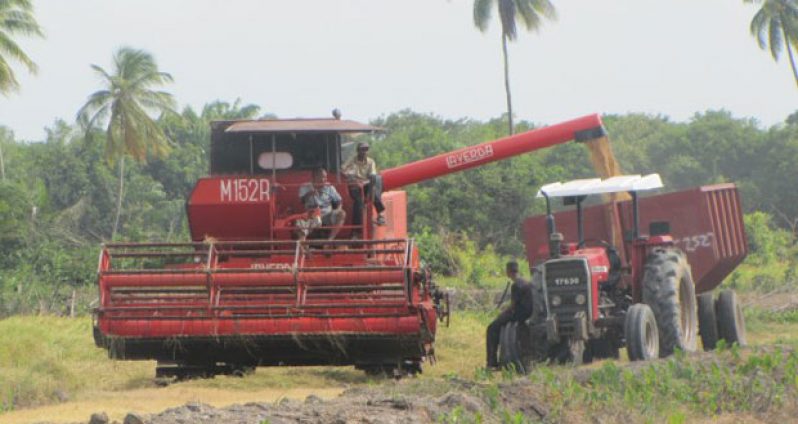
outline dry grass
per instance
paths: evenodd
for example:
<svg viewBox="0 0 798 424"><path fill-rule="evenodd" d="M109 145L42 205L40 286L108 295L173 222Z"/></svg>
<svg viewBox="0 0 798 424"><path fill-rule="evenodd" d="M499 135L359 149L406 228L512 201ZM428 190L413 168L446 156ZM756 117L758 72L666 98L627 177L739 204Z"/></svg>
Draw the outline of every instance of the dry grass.
<svg viewBox="0 0 798 424"><path fill-rule="evenodd" d="M127 411L154 412L190 401L199 401L218 406L255 401L268 402L284 398L303 398L312 393L324 397L334 396L344 389L355 386L384 384L383 380L366 376L350 367L259 368L254 375L243 378L227 377L183 382L164 388L155 387L153 380L155 362L118 362L107 359L105 351L95 347L91 338L91 325L88 318L73 319L50 317L14 317L0 321L0 408L0 423L41 421L85 421L92 412L104 410L117 419ZM451 328L439 328L436 347L438 363L433 366L427 365L418 382L453 376L472 378L483 364L485 327L493 317L493 313L458 313L452 317ZM797 323L760 321L752 323L749 329L749 342L755 345L778 343L798 344ZM64 402L58 398L65 396L70 400ZM590 366L596 369L601 363Z"/></svg>
<svg viewBox="0 0 798 424"><path fill-rule="evenodd" d="M369 377L351 367L289 367L261 368L253 375L244 378L228 377L182 382L166 388L156 388L153 379L155 363L151 361L131 362L110 361L103 350L95 347L91 335L91 324L88 318L71 319L55 317L17 316L0 321L0 423L48 419L63 421L88 419L86 414L104 409L109 413L125 411L155 411L196 399L216 406L257 400L270 401L283 397L304 397L312 393L322 396L331 396L349 387L383 383L380 378ZM451 375L471 376L484 360L484 328L490 319L489 315L468 313L453 316L451 328L440 328L437 346L438 362L435 366L426 365L422 379Z"/></svg>

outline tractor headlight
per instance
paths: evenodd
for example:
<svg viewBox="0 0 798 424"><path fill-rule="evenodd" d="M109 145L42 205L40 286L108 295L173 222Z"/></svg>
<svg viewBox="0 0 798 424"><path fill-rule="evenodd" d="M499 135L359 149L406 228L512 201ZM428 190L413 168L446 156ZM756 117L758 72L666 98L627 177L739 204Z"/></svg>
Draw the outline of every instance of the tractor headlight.
<svg viewBox="0 0 798 424"><path fill-rule="evenodd" d="M556 307L561 305L562 301L561 297L558 295L553 295L551 299L551 305Z"/></svg>
<svg viewBox="0 0 798 424"><path fill-rule="evenodd" d="M586 301L586 296L583 294L577 294L575 297L575 303L579 305L584 305Z"/></svg>

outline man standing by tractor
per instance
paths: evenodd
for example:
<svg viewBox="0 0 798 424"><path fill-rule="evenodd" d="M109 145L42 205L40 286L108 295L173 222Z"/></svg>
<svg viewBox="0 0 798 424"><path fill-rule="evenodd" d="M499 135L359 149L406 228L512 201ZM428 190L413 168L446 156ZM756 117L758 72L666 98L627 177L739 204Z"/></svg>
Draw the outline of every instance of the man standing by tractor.
<svg viewBox="0 0 798 424"><path fill-rule="evenodd" d="M532 283L520 277L519 270L519 264L515 261L511 261L506 264L506 275L512 281L511 290L511 302L510 306L502 311L499 315L487 328L486 340L487 350L487 359L486 364L488 369L494 369L498 368L497 354L501 329L505 325L510 322L516 321L520 322L525 320L533 313L534 309L533 288Z"/></svg>
<svg viewBox="0 0 798 424"><path fill-rule="evenodd" d="M329 240L335 239L345 221L346 215L345 211L341 208L342 201L341 197L335 188L327 182L327 173L325 169L321 168L317 168L313 170L312 182L304 184L299 188L299 196L308 214L308 218L300 235L300 239L304 240L308 232L313 230L321 226L329 228Z"/></svg>
<svg viewBox="0 0 798 424"><path fill-rule="evenodd" d="M385 209L381 199L382 191L382 182L381 178L377 173L376 163L372 158L368 157L369 143L360 141L357 145L357 154L348 160L343 167L343 172L347 177L350 184L349 189L350 196L354 200L352 225L361 225L363 221L364 205L364 196L374 195L374 205L378 213L376 221L377 225L385 225L385 219L383 212Z"/></svg>

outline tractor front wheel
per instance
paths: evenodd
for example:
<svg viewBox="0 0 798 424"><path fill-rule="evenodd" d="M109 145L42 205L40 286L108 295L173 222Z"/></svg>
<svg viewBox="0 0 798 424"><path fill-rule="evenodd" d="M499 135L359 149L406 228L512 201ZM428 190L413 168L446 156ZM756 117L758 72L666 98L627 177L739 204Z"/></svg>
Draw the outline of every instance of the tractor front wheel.
<svg viewBox="0 0 798 424"><path fill-rule="evenodd" d="M628 357L632 361L654 359L660 354L659 337L655 317L650 307L645 304L639 303L631 306L627 312L624 325L624 330Z"/></svg>
<svg viewBox="0 0 798 424"><path fill-rule="evenodd" d="M655 248L647 258L642 282L643 302L650 306L658 325L660 357L664 357L673 353L677 348L683 351L695 351L697 344L697 313L695 288L685 254L680 250L672 248Z"/></svg>
<svg viewBox="0 0 798 424"><path fill-rule="evenodd" d="M719 295L716 306L719 333L721 338L729 345L736 343L741 346L746 346L746 333L744 319L741 307L737 300L735 292L731 290L724 290Z"/></svg>
<svg viewBox="0 0 798 424"><path fill-rule="evenodd" d="M712 293L705 293L698 296L699 333L702 341L704 351L709 351L714 350L719 339L718 325L716 317L716 307L714 298Z"/></svg>

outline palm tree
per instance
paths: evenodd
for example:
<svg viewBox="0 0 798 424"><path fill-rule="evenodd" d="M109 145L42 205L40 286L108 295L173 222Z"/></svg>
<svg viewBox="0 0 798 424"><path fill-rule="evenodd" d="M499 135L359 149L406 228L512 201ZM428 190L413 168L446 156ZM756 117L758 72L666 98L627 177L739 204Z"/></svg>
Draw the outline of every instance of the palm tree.
<svg viewBox="0 0 798 424"><path fill-rule="evenodd" d="M112 241L117 232L121 213L124 188L124 155L129 155L139 162L145 162L148 156L162 157L169 153L170 148L168 139L162 130L151 117L151 113L174 113L175 101L170 93L151 89L173 81L170 74L159 71L153 57L147 52L123 46L113 56L113 73L108 72L99 66L90 65L102 80L105 88L90 95L86 103L78 112L77 119L86 129L87 137L91 135L92 129L103 124L107 119L106 140L106 157L111 164L119 158L119 190L117 198L117 209L111 236Z"/></svg>
<svg viewBox="0 0 798 424"><path fill-rule="evenodd" d="M0 94L6 95L20 87L14 73L6 58L22 63L32 73L37 73L37 66L12 39L12 35L23 35L43 37L43 33L33 15L33 6L31 0L0 0Z"/></svg>
<svg viewBox="0 0 798 424"><path fill-rule="evenodd" d="M507 46L508 41L514 41L517 37L517 22L521 22L529 31L538 31L542 23L541 15L551 20L556 20L556 10L549 0L475 0L473 15L475 25L483 32L487 31L494 3L498 9L500 19L502 27L502 47L504 63L504 73L507 107L509 122L509 134L513 135L513 118L509 74L509 64Z"/></svg>
<svg viewBox="0 0 798 424"><path fill-rule="evenodd" d="M751 34L756 38L761 49L769 49L774 60L778 61L782 48L786 48L796 83L798 86L798 72L793 54L792 47L798 47L798 0L744 0L745 3L763 4L754 16L750 25Z"/></svg>

